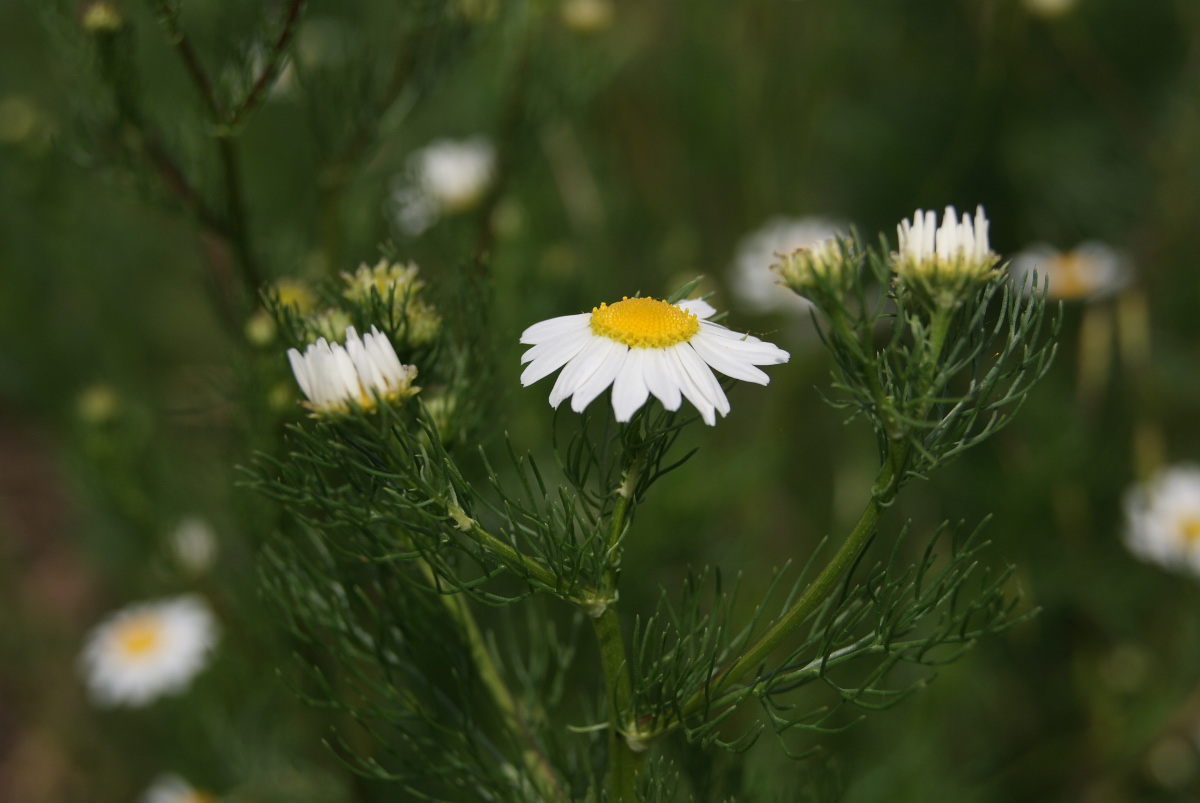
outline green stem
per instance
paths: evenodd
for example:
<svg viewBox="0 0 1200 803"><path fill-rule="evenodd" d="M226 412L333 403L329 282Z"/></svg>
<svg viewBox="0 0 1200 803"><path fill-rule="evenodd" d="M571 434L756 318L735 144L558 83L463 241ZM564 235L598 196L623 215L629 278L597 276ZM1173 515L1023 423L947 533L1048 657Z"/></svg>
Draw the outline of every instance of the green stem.
<svg viewBox="0 0 1200 803"><path fill-rule="evenodd" d="M558 592L560 583L558 577L540 562L525 555L511 545L484 530L457 505L451 503L447 505L447 513L453 520L457 528L488 551L500 557L506 565L549 590ZM580 600L568 597L571 601L580 602Z"/></svg>
<svg viewBox="0 0 1200 803"><path fill-rule="evenodd" d="M217 137L218 148L225 187L228 216L228 237L242 267L242 279L251 299L255 299L264 279L258 268L249 239L246 209L243 196L240 168L232 136L222 134Z"/></svg>
<svg viewBox="0 0 1200 803"><path fill-rule="evenodd" d="M624 713L633 700L630 670L616 607L622 537L625 530L631 499L635 491L642 467L641 458L634 458L618 491L611 515L607 544L606 565L600 589L601 598L594 607L593 624L599 648L608 705L608 775L606 783L609 803L635 803L638 799L638 778L645 764L647 745L628 737L636 732L636 727L624 721Z"/></svg>
<svg viewBox="0 0 1200 803"><path fill-rule="evenodd" d="M480 678L510 731L521 736L530 748L522 753L525 764L539 790L547 800L559 801L564 800L562 789L548 761L538 746L532 730L521 714L516 698L504 680L481 631L465 599L458 593L447 594L439 592L439 597L450 616L459 626L473 664ZM436 589L440 584L429 563L423 559L416 559L417 563L427 582Z"/></svg>
<svg viewBox="0 0 1200 803"><path fill-rule="evenodd" d="M896 479L903 459L902 455L895 459L889 459L882 468L872 496L855 526L831 560L784 614L705 689L694 694L682 707L682 716L686 718L706 708L714 697L720 694L744 675L759 666L767 656L813 613L856 558L874 532L881 510L894 499L898 486ZM893 450L893 455L904 452L904 447Z"/></svg>

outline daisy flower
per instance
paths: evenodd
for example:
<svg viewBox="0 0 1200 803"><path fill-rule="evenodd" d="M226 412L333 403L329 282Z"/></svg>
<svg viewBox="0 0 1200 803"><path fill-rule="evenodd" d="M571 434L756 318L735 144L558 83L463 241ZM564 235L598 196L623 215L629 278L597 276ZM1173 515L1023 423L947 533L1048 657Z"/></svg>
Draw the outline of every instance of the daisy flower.
<svg viewBox="0 0 1200 803"><path fill-rule="evenodd" d="M1124 500L1126 523L1124 538L1126 545L1137 557L1170 568L1200 574L1200 465L1179 465L1162 471L1143 484L1133 487L1126 492Z"/></svg>
<svg viewBox="0 0 1200 803"><path fill-rule="evenodd" d="M1119 252L1100 241L1088 241L1067 252L1061 252L1049 245L1037 244L1016 255L1008 268L1016 281L1026 281L1026 293L1031 289L1032 273L1036 271L1039 283L1048 278L1048 298L1052 299L1093 301L1111 296L1123 289L1132 279L1133 271L1129 261Z"/></svg>
<svg viewBox="0 0 1200 803"><path fill-rule="evenodd" d="M170 547L175 559L180 566L193 575L203 575L215 564L219 549L216 535L211 525L204 519L194 516L190 516L181 520L170 535Z"/></svg>
<svg viewBox="0 0 1200 803"><path fill-rule="evenodd" d="M171 773L158 776L141 796L139 803L216 803L217 799L213 795L195 788L179 775Z"/></svg>
<svg viewBox="0 0 1200 803"><path fill-rule="evenodd" d="M846 233L845 226L820 217L808 217L797 219L776 217L740 241L730 274L730 288L744 309L759 313L788 310L806 312L812 303L781 286L771 267L783 256L802 248L811 248L826 240Z"/></svg>
<svg viewBox="0 0 1200 803"><path fill-rule="evenodd" d="M416 236L431 226L441 217L471 209L480 201L494 176L496 159L494 146L486 137L478 136L463 140L440 139L413 153L408 160L407 169L392 181L392 198L397 224L406 234Z"/></svg>
<svg viewBox="0 0 1200 803"><path fill-rule="evenodd" d="M377 398L397 402L412 396L419 390L411 385L418 371L415 366L401 364L390 341L374 327L361 340L353 327L346 327L346 345L331 344L322 337L308 346L303 355L296 349L288 349L288 357L297 383L309 401L306 406L316 412L345 411L353 404L368 410L375 408Z"/></svg>
<svg viewBox="0 0 1200 803"><path fill-rule="evenodd" d="M939 227L936 212L918 209L911 220L906 218L897 226L899 251L892 255L891 265L903 285L924 302L938 308L956 307L976 284L987 281L993 274L1000 257L990 250L988 234L989 224L982 206L978 206L974 217L964 214L960 221L953 206L947 206Z"/></svg>
<svg viewBox="0 0 1200 803"><path fill-rule="evenodd" d="M129 605L118 611L93 629L88 636L80 658L80 665L94 703L104 706L143 706L161 695L181 692L205 666L217 638L217 623L205 601L195 594Z"/></svg>
<svg viewBox="0 0 1200 803"><path fill-rule="evenodd" d="M707 425L715 425L717 412L724 416L730 411L729 403L711 368L733 378L766 385L770 378L755 366L787 363L789 354L774 345L705 320L717 311L703 300L687 300L674 304L650 298L626 298L613 304L602 304L588 313L558 317L532 325L523 332L519 342L533 346L521 357L521 364L528 363L520 378L525 387L562 368L548 401L555 408L570 396L572 409L580 413L611 384L612 403L617 422L627 422L652 393L668 411L678 410L683 396L698 410Z"/></svg>

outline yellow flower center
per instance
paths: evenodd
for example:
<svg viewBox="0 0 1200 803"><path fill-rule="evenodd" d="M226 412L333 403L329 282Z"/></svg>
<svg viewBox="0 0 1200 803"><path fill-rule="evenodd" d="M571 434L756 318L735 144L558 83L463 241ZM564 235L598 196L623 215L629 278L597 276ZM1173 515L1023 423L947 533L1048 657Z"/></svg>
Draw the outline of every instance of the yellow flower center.
<svg viewBox="0 0 1200 803"><path fill-rule="evenodd" d="M1179 529L1183 540L1189 544L1194 544L1200 541L1200 516L1196 515L1190 515L1184 517L1179 523Z"/></svg>
<svg viewBox="0 0 1200 803"><path fill-rule="evenodd" d="M632 348L663 348L687 341L698 332L699 321L696 315L666 302L649 298L625 298L611 305L603 303L597 308L593 308L589 323L591 330L596 334L624 344Z"/></svg>
<svg viewBox="0 0 1200 803"><path fill-rule="evenodd" d="M209 793L197 790L192 790L184 799L181 803L217 803L217 798Z"/></svg>
<svg viewBox="0 0 1200 803"><path fill-rule="evenodd" d="M156 648L160 641L161 628L157 619L147 616L140 616L132 619L122 624L118 630L116 637L118 643L126 655L132 657L141 657Z"/></svg>

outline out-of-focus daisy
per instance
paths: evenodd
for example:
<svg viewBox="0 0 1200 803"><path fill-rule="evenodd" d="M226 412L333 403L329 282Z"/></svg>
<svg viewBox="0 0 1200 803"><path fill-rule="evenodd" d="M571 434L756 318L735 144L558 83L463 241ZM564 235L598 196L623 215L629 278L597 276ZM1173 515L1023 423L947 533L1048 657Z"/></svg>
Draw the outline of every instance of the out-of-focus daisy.
<svg viewBox="0 0 1200 803"><path fill-rule="evenodd" d="M195 575L201 575L211 569L216 560L218 549L217 538L210 524L200 517L190 516L181 520L170 535L170 547L176 561L188 572Z"/></svg>
<svg viewBox="0 0 1200 803"><path fill-rule="evenodd" d="M361 340L352 326L345 329L346 346L335 343L331 344L323 337L308 346L304 354L293 348L287 354L297 383L309 401L307 406L317 412L346 411L352 404L367 410L373 409L378 398L391 402L401 402L419 390L411 384L417 373L417 367L400 363L391 342L374 327Z"/></svg>
<svg viewBox="0 0 1200 803"><path fill-rule="evenodd" d="M977 207L974 217L966 214L959 218L953 206L946 206L940 227L935 212L918 209L911 220L906 218L897 227L899 250L892 257L892 267L903 284L921 299L935 306L948 307L958 304L971 286L990 277L1000 257L990 250L988 233L989 223L981 205Z"/></svg>
<svg viewBox="0 0 1200 803"><path fill-rule="evenodd" d="M194 788L183 778L175 773L161 775L156 778L139 799L139 803L217 803L217 798L211 794Z"/></svg>
<svg viewBox="0 0 1200 803"><path fill-rule="evenodd" d="M478 136L463 140L440 139L410 155L406 170L393 180L391 194L397 225L406 233L414 236L426 230L441 217L471 209L478 204L493 179L495 168L495 149L487 138Z"/></svg>
<svg viewBox="0 0 1200 803"><path fill-rule="evenodd" d="M580 34L591 34L608 28L612 23L614 16L614 8L612 0L562 0L559 11L561 21L566 28Z"/></svg>
<svg viewBox="0 0 1200 803"><path fill-rule="evenodd" d="M786 310L805 311L810 307L810 302L781 286L770 266L779 262L780 258L801 248L810 248L832 237L845 234L845 226L820 217L793 219L779 217L771 220L761 228L740 241L730 275L730 287L740 304L749 311L761 313Z"/></svg>
<svg viewBox="0 0 1200 803"><path fill-rule="evenodd" d="M1016 255L1008 268L1018 282L1025 281L1027 293L1031 286L1033 272L1036 271L1039 285L1048 278L1048 298L1052 299L1093 301L1113 295L1128 285L1134 275L1130 263L1120 252L1099 241L1088 241L1067 252L1061 252L1049 245L1037 244Z"/></svg>
<svg viewBox="0 0 1200 803"><path fill-rule="evenodd" d="M1063 16L1070 12L1077 4L1077 0L1023 0L1023 4L1027 11L1033 14L1047 18L1055 18Z"/></svg>
<svg viewBox="0 0 1200 803"><path fill-rule="evenodd" d="M79 661L94 703L105 706L143 706L161 695L181 692L205 666L217 639L217 623L206 602L195 594L129 605L119 610L92 630L88 636Z"/></svg>
<svg viewBox="0 0 1200 803"><path fill-rule="evenodd" d="M550 393L549 402L555 408L568 397L572 397L572 409L579 412L611 385L615 420L626 423L653 393L667 410L678 410L683 396L693 403L707 425L715 425L717 412L723 416L729 413L730 405L711 368L733 378L766 385L770 378L755 366L786 363L790 355L774 345L705 320L717 311L703 300L688 300L673 304L650 298L626 298L613 304L602 304L588 313L558 317L535 324L524 331L519 342L533 346L520 359L528 364L520 378L525 387L563 368Z"/></svg>
<svg viewBox="0 0 1200 803"><path fill-rule="evenodd" d="M1132 552L1141 559L1158 563L1166 567L1200 574L1200 466L1184 464L1165 469L1143 484L1132 487L1125 493L1124 506L1126 516L1125 543Z"/></svg>

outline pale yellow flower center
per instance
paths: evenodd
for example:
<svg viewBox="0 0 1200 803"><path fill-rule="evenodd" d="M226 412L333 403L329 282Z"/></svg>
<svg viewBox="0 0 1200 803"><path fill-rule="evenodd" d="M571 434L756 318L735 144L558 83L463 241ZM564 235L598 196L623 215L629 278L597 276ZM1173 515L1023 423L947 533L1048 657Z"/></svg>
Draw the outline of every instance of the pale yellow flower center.
<svg viewBox="0 0 1200 803"><path fill-rule="evenodd" d="M611 305L602 303L598 308L593 308L589 323L591 330L596 334L624 344L633 348L663 348L687 341L698 332L699 321L696 315L669 303L649 298L625 298Z"/></svg>
<svg viewBox="0 0 1200 803"><path fill-rule="evenodd" d="M161 626L159 621L151 616L139 616L130 619L119 626L116 633L116 640L125 655L136 658L142 657L149 652L153 651L161 642Z"/></svg>
<svg viewBox="0 0 1200 803"><path fill-rule="evenodd" d="M1091 292L1094 288L1094 279L1091 273L1092 262L1073 253L1059 255L1052 263L1052 277L1050 283L1050 296L1058 298L1077 299Z"/></svg>
<svg viewBox="0 0 1200 803"><path fill-rule="evenodd" d="M217 798L209 793L197 790L193 790L179 803L217 803Z"/></svg>
<svg viewBox="0 0 1200 803"><path fill-rule="evenodd" d="M1179 523L1179 531L1184 541L1191 545L1200 542L1200 515L1193 514L1183 517Z"/></svg>

